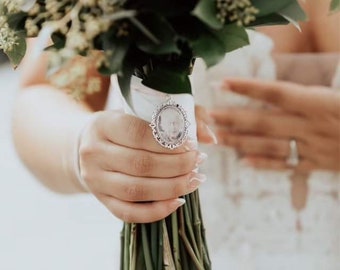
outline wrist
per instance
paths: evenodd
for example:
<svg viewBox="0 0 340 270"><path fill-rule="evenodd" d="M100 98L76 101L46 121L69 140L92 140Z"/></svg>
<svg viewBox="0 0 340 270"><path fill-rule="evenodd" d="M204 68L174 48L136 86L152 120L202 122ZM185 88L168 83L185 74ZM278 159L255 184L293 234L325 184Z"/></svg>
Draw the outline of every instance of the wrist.
<svg viewBox="0 0 340 270"><path fill-rule="evenodd" d="M80 162L80 151L79 153L81 141L84 132L92 120L94 116L94 114L89 114L83 118L75 132L74 132L72 140L71 139L72 144L70 148L71 149L69 155L68 155L70 158L68 162L68 170L72 180L76 188L79 192L86 193L90 192L90 190L87 184L84 180L82 176Z"/></svg>

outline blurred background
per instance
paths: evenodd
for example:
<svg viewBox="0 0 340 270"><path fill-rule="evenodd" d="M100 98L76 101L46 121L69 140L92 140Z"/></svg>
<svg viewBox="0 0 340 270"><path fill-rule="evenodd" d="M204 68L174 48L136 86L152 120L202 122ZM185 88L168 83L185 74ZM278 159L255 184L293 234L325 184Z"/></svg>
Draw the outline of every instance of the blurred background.
<svg viewBox="0 0 340 270"><path fill-rule="evenodd" d="M119 269L118 255L120 242L119 234L121 229L121 222L114 217L92 197L86 195L70 196L64 196L52 193L39 184L20 162L17 156L11 139L10 128L11 110L18 87L18 81L19 71L14 71L0 52L0 270L73 270L77 269L88 270L112 270Z"/></svg>

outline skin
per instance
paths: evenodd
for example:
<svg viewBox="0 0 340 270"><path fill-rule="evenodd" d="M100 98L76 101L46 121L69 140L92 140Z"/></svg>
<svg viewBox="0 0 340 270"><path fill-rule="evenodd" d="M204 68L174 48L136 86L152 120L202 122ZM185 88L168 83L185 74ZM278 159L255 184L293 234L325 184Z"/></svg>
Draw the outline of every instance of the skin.
<svg viewBox="0 0 340 270"><path fill-rule="evenodd" d="M181 147L174 151L163 148L155 141L148 123L133 116L127 115L120 111L103 111L109 87L109 79L100 76L93 67L88 66L88 74L100 78L102 82L102 88L99 93L88 96L85 100L77 102L64 92L51 86L44 76L46 69L48 55L44 54L38 59L29 58L29 53L22 66L21 90L16 99L13 114L13 137L17 151L22 160L41 182L54 191L62 193L73 193L90 192L117 217L127 222L151 222L162 219L173 212L185 202L177 197L193 192L205 180L205 176L192 171L204 160L204 155L198 152L194 143L189 140ZM74 164L79 157L79 173L86 187L81 184L77 176L78 164ZM34 41L29 44L34 47Z"/></svg>
<svg viewBox="0 0 340 270"><path fill-rule="evenodd" d="M328 87L317 85L306 85L281 81L273 82L268 82L256 80L227 78L224 83L223 89L256 99L264 103L263 108L241 108L235 107L231 109L218 109L210 112L211 119L216 125L216 133L221 144L233 147L237 150L245 163L256 168L280 170L293 169L298 172L308 173L313 170L323 170L340 171L340 94L332 91ZM316 53L320 52L335 53L333 62L337 63L338 59L335 55L340 52L340 33L337 28L340 23L340 14L329 16L328 8L330 2L322 0L309 0L303 5L310 19L307 23L302 24L302 33L298 32L293 26L283 26L260 29L265 33L273 38L275 45L274 56L281 53L301 53L305 52ZM300 164L292 169L285 163L289 153L289 141L292 137L296 140L300 158ZM280 57L276 57L280 78Z"/></svg>

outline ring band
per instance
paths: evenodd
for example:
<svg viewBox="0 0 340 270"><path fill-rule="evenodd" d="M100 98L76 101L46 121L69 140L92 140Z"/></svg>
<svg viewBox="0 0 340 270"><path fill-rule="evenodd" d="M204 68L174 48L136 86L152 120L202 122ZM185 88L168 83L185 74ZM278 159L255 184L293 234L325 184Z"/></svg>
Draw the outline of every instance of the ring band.
<svg viewBox="0 0 340 270"><path fill-rule="evenodd" d="M299 156L298 151L297 144L296 140L292 139L289 142L289 147L290 151L289 155L286 160L286 164L291 167L296 167L299 163Z"/></svg>

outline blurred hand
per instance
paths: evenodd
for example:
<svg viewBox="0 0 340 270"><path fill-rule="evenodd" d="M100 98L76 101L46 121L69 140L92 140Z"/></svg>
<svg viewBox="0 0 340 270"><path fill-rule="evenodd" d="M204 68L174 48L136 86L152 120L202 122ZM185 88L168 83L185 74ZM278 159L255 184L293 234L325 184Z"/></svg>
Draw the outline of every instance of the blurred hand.
<svg viewBox="0 0 340 270"><path fill-rule="evenodd" d="M214 132L210 129L209 125L213 124L214 120L209 116L208 112L204 107L197 105L195 107L195 113L197 128L197 134L198 140L200 143L211 144L217 144L217 138Z"/></svg>
<svg viewBox="0 0 340 270"><path fill-rule="evenodd" d="M227 79L224 84L224 89L265 102L263 108L256 109L252 108L233 108L214 110L210 113L216 122L219 142L235 148L243 158L245 163L256 168L281 170L280 169L289 169L286 160L290 153L289 141L292 139L296 140L300 161L295 170L307 172L315 169L340 171L340 94L325 87L319 86L306 86L284 82L268 82L256 80L234 79Z"/></svg>
<svg viewBox="0 0 340 270"><path fill-rule="evenodd" d="M188 141L181 147L175 150L169 150L162 147L155 141L148 123L133 116L127 115L117 111L104 111L96 114L92 121L83 132L80 141L79 155L80 163L80 174L90 190L115 216L127 222L144 223L156 221L166 217L183 204L183 200L176 198L192 192L206 179L204 175L198 174L192 171L206 158L204 154L197 152L195 142Z"/></svg>

